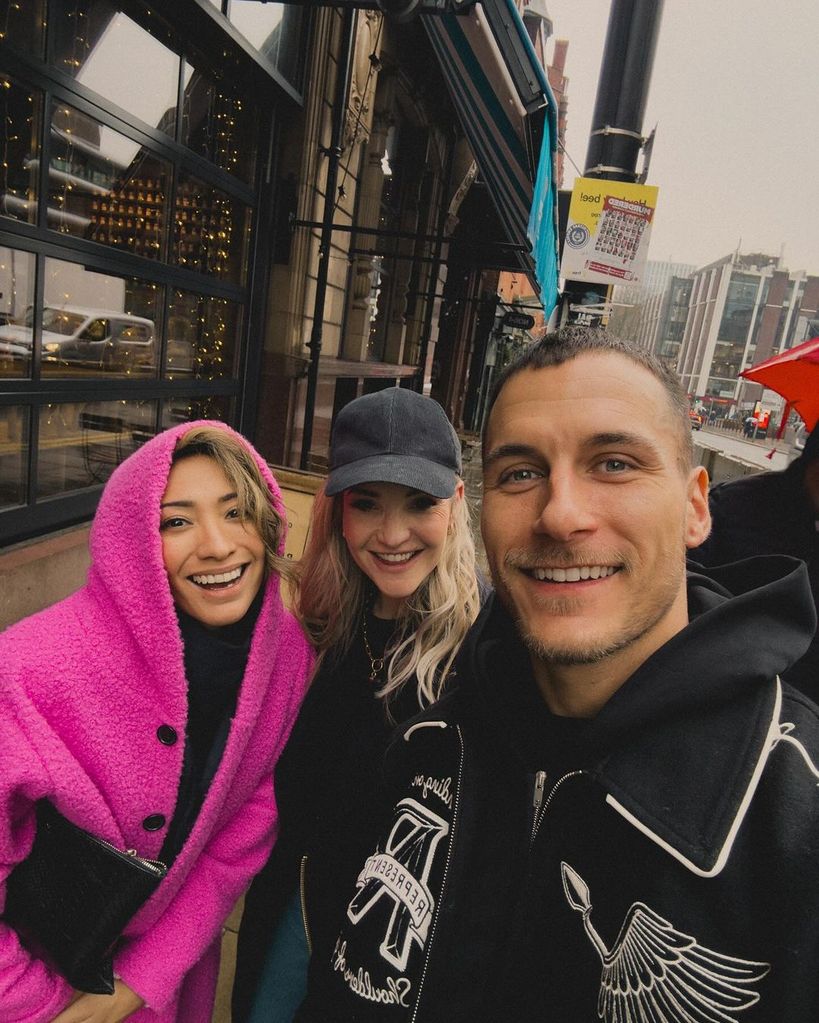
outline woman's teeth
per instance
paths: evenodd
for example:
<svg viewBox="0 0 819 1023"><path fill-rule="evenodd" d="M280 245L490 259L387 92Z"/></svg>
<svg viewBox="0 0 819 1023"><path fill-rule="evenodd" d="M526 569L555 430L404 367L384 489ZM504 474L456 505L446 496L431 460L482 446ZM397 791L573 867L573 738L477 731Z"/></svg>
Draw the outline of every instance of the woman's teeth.
<svg viewBox="0 0 819 1023"><path fill-rule="evenodd" d="M228 584L238 579L241 575L244 567L240 567L228 572L216 574L196 575L191 576L192 581L198 585L203 586L223 585Z"/></svg>
<svg viewBox="0 0 819 1023"><path fill-rule="evenodd" d="M373 552L378 559L391 563L400 563L405 562L412 558L416 552L412 551L413 552L407 552L391 554L377 552Z"/></svg>
<svg viewBox="0 0 819 1023"><path fill-rule="evenodd" d="M583 580L603 578L613 575L618 569L613 566L584 566L568 568L538 568L531 570L534 577L540 581L565 582L577 582Z"/></svg>

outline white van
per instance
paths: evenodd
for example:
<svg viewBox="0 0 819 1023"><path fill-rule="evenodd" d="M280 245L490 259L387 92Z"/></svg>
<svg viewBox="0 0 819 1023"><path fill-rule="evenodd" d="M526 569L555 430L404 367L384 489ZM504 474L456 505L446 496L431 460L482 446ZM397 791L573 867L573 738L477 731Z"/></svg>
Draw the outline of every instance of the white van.
<svg viewBox="0 0 819 1023"><path fill-rule="evenodd" d="M42 362L56 362L112 370L125 370L137 367L153 368L156 364L156 343L154 322L149 319L109 310L68 306L46 306L43 311L42 332ZM6 324L0 328L0 354L10 355L14 358L30 358L32 343L32 309L28 310L23 324Z"/></svg>

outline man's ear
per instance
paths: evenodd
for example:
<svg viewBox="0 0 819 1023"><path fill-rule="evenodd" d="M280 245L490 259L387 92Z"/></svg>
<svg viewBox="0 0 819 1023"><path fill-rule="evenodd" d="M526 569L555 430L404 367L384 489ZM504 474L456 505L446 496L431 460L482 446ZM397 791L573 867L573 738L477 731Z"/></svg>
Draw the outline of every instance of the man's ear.
<svg viewBox="0 0 819 1023"><path fill-rule="evenodd" d="M696 548L705 541L711 530L711 519L708 501L709 478L706 469L701 465L691 471L688 482L687 508L685 526L685 544L688 549Z"/></svg>

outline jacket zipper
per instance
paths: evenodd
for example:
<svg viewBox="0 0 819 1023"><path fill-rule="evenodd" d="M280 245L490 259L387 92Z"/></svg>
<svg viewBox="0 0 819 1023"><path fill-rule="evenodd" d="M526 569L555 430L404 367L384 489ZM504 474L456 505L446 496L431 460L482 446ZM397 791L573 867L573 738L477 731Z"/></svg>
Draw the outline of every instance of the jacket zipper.
<svg viewBox="0 0 819 1023"><path fill-rule="evenodd" d="M306 868L308 859L308 855L303 855L301 859L299 881L299 892L301 912L303 925L309 954L312 956L313 949L312 944L312 939L309 926L307 914L306 895Z"/></svg>
<svg viewBox="0 0 819 1023"><path fill-rule="evenodd" d="M539 820L539 814L544 797L547 774L544 770L540 770L535 773L534 779L532 805L532 821L530 837L530 849L535 836Z"/></svg>
<svg viewBox="0 0 819 1023"><path fill-rule="evenodd" d="M444 899L456 834L465 754L464 738L459 724L456 728L460 746L460 753L458 774L453 803L453 812L450 837L438 902L436 906L427 944L424 961L413 1011L410 1023L417 1023L418 1015L422 993L428 969L441 906Z"/></svg>
<svg viewBox="0 0 819 1023"><path fill-rule="evenodd" d="M564 782L573 777L582 776L585 772L581 770L575 770L560 777L552 787L544 803L543 796L545 789L546 772L538 771L535 777L534 817L529 846L531 850L542 822L557 790ZM539 798L537 780L542 775L542 786Z"/></svg>

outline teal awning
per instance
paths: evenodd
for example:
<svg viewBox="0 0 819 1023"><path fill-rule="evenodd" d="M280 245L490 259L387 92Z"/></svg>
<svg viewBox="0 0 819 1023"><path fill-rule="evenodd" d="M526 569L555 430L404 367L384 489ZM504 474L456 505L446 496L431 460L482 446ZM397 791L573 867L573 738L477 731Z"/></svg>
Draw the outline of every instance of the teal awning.
<svg viewBox="0 0 819 1023"><path fill-rule="evenodd" d="M557 134L556 106L550 87L513 0L480 0L467 13L422 19L438 58L476 162L490 192L514 255L510 263L530 275L538 288L547 320L557 300L557 192L553 173Z"/></svg>

